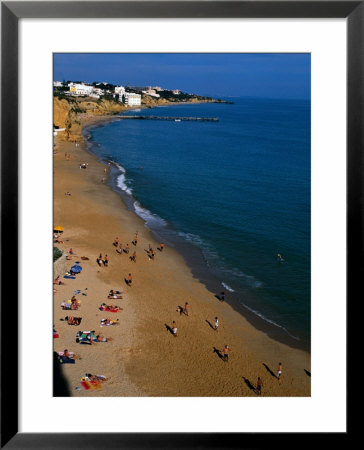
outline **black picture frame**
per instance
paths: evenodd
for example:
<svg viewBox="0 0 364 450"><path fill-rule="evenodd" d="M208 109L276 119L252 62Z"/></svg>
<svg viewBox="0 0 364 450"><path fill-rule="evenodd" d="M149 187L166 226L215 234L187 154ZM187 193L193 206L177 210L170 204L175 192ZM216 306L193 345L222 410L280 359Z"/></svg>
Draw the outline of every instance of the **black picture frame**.
<svg viewBox="0 0 364 450"><path fill-rule="evenodd" d="M104 2L100 1L86 2L9 1L1 2L1 299L1 448L18 449L98 449L187 448L231 448L292 447L298 443L309 446L313 443L309 434L285 434L283 439L280 433L187 433L145 433L109 433L106 440L102 433L74 433L70 434L42 433L18 433L18 407L19 395L17 391L18 379L18 326L12 321L10 329L4 313L4 299L12 298L12 315L17 315L17 287L19 281L17 271L9 273L6 268L8 255L18 255L18 78L18 20L24 18L238 18L346 18L347 23L347 210L347 304L355 298L363 272L363 223L362 212L363 192L362 161L364 136L364 1L327 1L124 1ZM347 413L347 432L334 435L337 444L349 435L349 407ZM11 346L4 337L12 334ZM7 390L10 379L12 388ZM351 347L348 340L348 352Z"/></svg>

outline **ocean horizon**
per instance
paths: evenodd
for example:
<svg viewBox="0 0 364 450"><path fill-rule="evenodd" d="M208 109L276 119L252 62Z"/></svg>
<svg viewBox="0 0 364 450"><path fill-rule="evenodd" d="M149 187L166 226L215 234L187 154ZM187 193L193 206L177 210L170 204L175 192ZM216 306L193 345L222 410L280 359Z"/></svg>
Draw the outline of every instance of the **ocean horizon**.
<svg viewBox="0 0 364 450"><path fill-rule="evenodd" d="M310 350L311 314L310 221L311 109L310 100L288 100L248 98L234 98L234 104L213 103L183 104L129 111L124 114L191 117L218 117L220 122L207 122L136 120L115 120L85 129L84 133L89 135L86 147L103 161L112 163L109 184L121 194L128 207L136 212L161 241L182 253L194 274L215 293L225 292L227 302L231 301L248 312L252 322L256 318L261 328L274 337L288 339L289 343Z"/></svg>

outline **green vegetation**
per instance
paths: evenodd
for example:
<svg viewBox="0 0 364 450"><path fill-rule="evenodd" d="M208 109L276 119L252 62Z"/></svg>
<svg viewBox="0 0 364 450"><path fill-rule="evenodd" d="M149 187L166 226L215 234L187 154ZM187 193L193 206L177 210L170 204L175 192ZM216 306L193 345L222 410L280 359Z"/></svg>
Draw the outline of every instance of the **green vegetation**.
<svg viewBox="0 0 364 450"><path fill-rule="evenodd" d="M54 247L53 250L53 262L54 262L62 256L62 251L60 250L56 247Z"/></svg>

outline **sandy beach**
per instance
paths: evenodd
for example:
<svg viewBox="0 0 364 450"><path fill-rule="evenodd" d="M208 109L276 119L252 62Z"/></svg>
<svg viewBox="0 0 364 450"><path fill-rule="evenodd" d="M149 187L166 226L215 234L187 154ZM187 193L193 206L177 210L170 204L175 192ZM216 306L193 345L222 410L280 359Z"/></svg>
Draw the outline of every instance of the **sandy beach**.
<svg viewBox="0 0 364 450"><path fill-rule="evenodd" d="M140 218L126 208L120 196L101 180L107 176L108 168L85 150L85 144L58 141L54 150L54 224L65 228L60 238L64 243L53 244L67 254L72 247L74 253L67 262L67 270L78 260L84 270L73 279L61 278L65 285L55 286L54 301L54 326L60 338L54 339L54 350L58 352L67 349L77 355L76 363L60 365L60 373L65 382L65 396L185 396L257 396L256 385L258 376L263 380L262 396L311 396L310 355L305 351L294 349L274 340L255 328L226 302L222 302L192 275L182 256L167 246L163 252L157 250L159 244ZM76 333L80 330L93 330L112 340L88 345L76 344ZM86 373L101 374L109 379L102 383L101 389L84 390L79 382ZM75 297L82 302L78 311L63 311L60 304L70 298L78 290L82 291ZM118 304L123 310L116 313L99 311L101 303ZM112 243L117 236L124 247L129 243L130 253L118 254ZM67 316L83 317L81 326L71 326L63 319ZM100 320L108 317L119 320L119 325L100 327ZM106 297L111 289L122 291L122 299L111 300ZM95 262L100 253L109 257L108 267L100 266ZM230 348L228 363L223 361L222 355L225 344ZM179 310L187 301L190 305L189 315L180 314ZM155 258L151 261L147 252L150 244L155 251ZM178 330L177 338L171 332L172 321L176 322ZM281 380L276 377L279 361L283 365ZM125 280L130 272L133 278L132 287L128 286ZM136 246L131 243L138 230L138 242ZM215 316L219 319L218 331L214 330ZM136 263L129 259L136 250ZM80 169L80 163L87 163L87 169ZM108 120L98 117L94 122Z"/></svg>

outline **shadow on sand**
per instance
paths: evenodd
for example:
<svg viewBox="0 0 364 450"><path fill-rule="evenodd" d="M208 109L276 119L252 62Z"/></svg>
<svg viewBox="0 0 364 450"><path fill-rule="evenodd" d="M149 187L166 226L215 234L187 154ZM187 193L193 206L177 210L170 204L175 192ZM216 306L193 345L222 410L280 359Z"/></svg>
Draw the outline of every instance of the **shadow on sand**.
<svg viewBox="0 0 364 450"><path fill-rule="evenodd" d="M173 330L172 329L169 325L165 324L164 323L166 330L167 328L167 332L168 331L174 336Z"/></svg>
<svg viewBox="0 0 364 450"><path fill-rule="evenodd" d="M58 356L57 352L53 352L53 397L71 397L70 387L64 375L63 371L63 367L58 360Z"/></svg>
<svg viewBox="0 0 364 450"><path fill-rule="evenodd" d="M271 369L264 363L263 364L263 365L270 374L272 377L277 378L277 377Z"/></svg>
<svg viewBox="0 0 364 450"><path fill-rule="evenodd" d="M215 330L214 326L207 320L206 319L206 323L214 330Z"/></svg>
<svg viewBox="0 0 364 450"><path fill-rule="evenodd" d="M224 360L223 355L221 351L215 347L213 347L213 352L216 353L221 360Z"/></svg>
<svg viewBox="0 0 364 450"><path fill-rule="evenodd" d="M249 380L243 376L242 377L243 379L248 388L253 391L256 392L256 390L252 383L249 381L251 380Z"/></svg>

